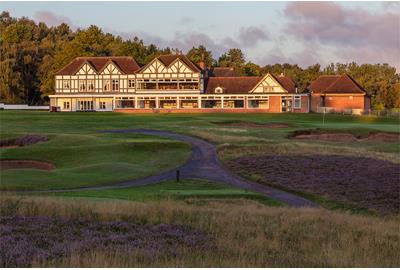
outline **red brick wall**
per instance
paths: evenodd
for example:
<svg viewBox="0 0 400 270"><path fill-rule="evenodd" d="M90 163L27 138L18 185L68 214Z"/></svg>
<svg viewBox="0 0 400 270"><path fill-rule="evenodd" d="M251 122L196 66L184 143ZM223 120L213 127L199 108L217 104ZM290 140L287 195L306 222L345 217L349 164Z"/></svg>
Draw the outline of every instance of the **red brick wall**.
<svg viewBox="0 0 400 270"><path fill-rule="evenodd" d="M360 109L364 110L364 96L353 96L350 99L351 95L347 96L329 96L325 97L325 106L327 107L331 107L335 109L335 111L342 111L348 109Z"/></svg>
<svg viewBox="0 0 400 270"><path fill-rule="evenodd" d="M281 100L280 96L270 96L269 99L269 107L268 112L280 112L281 110Z"/></svg>
<svg viewBox="0 0 400 270"><path fill-rule="evenodd" d="M310 110L314 112L318 112L317 111L320 106L320 95L318 94L312 94L310 100L311 98L310 105Z"/></svg>
<svg viewBox="0 0 400 270"><path fill-rule="evenodd" d="M344 110L353 109L360 109L364 110L365 108L365 100L364 96L356 95L353 96L349 94L350 95L330 96L325 96L325 107L329 107L334 109L335 111L340 112ZM311 99L311 111L317 112L319 107L321 107L320 104L320 95L318 94L312 94ZM368 103L367 106L368 108Z"/></svg>

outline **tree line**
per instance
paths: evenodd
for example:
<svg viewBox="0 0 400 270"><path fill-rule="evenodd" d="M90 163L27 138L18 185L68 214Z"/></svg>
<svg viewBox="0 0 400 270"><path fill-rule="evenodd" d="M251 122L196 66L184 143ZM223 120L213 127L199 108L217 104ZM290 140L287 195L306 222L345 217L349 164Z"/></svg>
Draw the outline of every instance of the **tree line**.
<svg viewBox="0 0 400 270"><path fill-rule="evenodd" d="M48 95L54 94L54 74L60 69L78 56L132 56L141 66L147 63L153 58L163 54L170 54L183 53L177 48L160 48L153 44L146 45L140 38L136 37L126 40L109 33L105 33L98 27L93 25L85 29L72 30L67 24L63 23L54 27L49 27L44 23L37 23L25 17L19 18L12 18L8 12L1 12L0 18L0 102L9 103L43 104L48 103ZM367 92L371 96L374 109L395 108L400 108L400 75L396 73L396 69L388 64L377 64L333 63L325 67L315 64L304 69L296 64L277 64L261 66L246 60L242 51L237 48L233 48L222 54L218 59L214 59L211 52L204 46L198 46L190 49L186 54L195 64L203 60L207 67L232 67L238 75L247 76L263 76L269 72L275 74L283 73L293 79L300 92L304 92L313 80L324 74L331 75L347 73L355 79Z"/></svg>

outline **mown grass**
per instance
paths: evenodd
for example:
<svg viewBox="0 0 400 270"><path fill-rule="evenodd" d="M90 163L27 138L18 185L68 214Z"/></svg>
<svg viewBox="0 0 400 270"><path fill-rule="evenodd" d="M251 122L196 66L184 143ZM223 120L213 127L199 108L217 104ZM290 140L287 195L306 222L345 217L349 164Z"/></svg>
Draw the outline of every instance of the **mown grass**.
<svg viewBox="0 0 400 270"><path fill-rule="evenodd" d="M103 129L145 128L164 130L196 136L209 141L217 145L220 159L224 161L246 155L271 154L335 154L378 158L400 163L400 144L379 142L350 142L302 141L290 139L287 136L296 130L317 128L347 131L357 134L364 134L373 131L399 132L400 118L383 118L360 116L326 115L323 123L321 114L148 114L88 113L60 113L13 111L0 111L0 138L11 137L35 133L49 136L50 142L20 148L0 150L0 158L25 158L42 160L54 163L58 169L52 172L45 172L36 170L2 171L0 182L1 189L43 189L88 186L134 179L177 166L189 156L189 149L188 145L158 137L128 134L100 134ZM238 121L260 123L287 123L289 128L252 128L223 126L217 123ZM106 191L98 191L99 194Z"/></svg>
<svg viewBox="0 0 400 270"><path fill-rule="evenodd" d="M62 192L49 194L54 196L77 197L84 197L102 199L113 199L137 201L146 202L146 201L175 200L183 200L189 203L196 204L204 204L211 200L251 199L262 203L266 205L277 206L283 206L284 204L278 201L268 198L261 194L227 186L220 184L202 180L181 180L178 182L174 180L170 180L156 184L136 187L115 189L110 189L98 191L94 190L90 191Z"/></svg>
<svg viewBox="0 0 400 270"><path fill-rule="evenodd" d="M95 250L72 254L54 261L36 262L35 266L80 267L397 267L400 263L398 252L400 245L400 236L398 232L399 216L376 217L353 215L320 209L295 209L283 207L269 207L253 201L237 200L235 204L231 202L211 201L203 205L194 205L173 200L162 200L157 202L95 201L84 198L75 199L42 197L3 196L0 200L0 214L5 215L44 216L72 219L126 221L136 224L178 224L200 230L210 236L213 242L212 248L204 251L186 250L176 256L162 257L155 259L150 259L134 253L130 254L110 251L106 253Z"/></svg>
<svg viewBox="0 0 400 270"><path fill-rule="evenodd" d="M190 146L184 143L165 139L139 135L124 136L96 134L58 134L49 136L49 141L29 146L7 149L0 149L1 159L32 159L50 162L54 164L56 169L52 171L46 171L30 169L16 170L6 170L0 172L0 188L4 190L29 189L57 189L106 184L135 179L170 169L184 163L190 154Z"/></svg>

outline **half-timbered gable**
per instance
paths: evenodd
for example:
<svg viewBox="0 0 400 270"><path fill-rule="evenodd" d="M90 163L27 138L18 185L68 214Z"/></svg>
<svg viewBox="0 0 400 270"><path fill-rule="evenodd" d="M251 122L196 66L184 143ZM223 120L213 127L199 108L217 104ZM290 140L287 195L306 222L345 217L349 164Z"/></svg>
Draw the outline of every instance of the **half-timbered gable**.
<svg viewBox="0 0 400 270"><path fill-rule="evenodd" d="M285 89L276 78L276 77L269 73L254 87L254 88L250 90L250 93L288 93L288 90Z"/></svg>
<svg viewBox="0 0 400 270"><path fill-rule="evenodd" d="M186 56L180 55L163 55L153 60L136 73L136 88L138 93L148 93L152 92L156 93L160 93L164 92L169 93L173 92L182 93L199 93L202 85L200 80L201 78L201 73L200 69L187 59Z"/></svg>
<svg viewBox="0 0 400 270"><path fill-rule="evenodd" d="M105 75L117 75L122 74L122 73L116 64L111 59L103 68L100 72L100 74Z"/></svg>

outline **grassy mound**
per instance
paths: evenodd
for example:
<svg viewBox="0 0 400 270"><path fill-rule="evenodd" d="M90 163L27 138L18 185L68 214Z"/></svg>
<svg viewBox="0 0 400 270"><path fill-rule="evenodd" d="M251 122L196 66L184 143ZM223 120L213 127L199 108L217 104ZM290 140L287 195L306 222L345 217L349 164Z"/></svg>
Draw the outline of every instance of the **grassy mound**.
<svg viewBox="0 0 400 270"><path fill-rule="evenodd" d="M7 149L1 149L1 159L34 159L52 163L56 168L51 171L27 170L11 170L1 171L1 179L0 188L4 190L35 189L57 189L89 186L130 180L146 176L175 167L183 163L190 155L190 146L180 142L148 136L131 136L92 134L57 134L51 135L51 140L45 143L38 144L27 147Z"/></svg>

